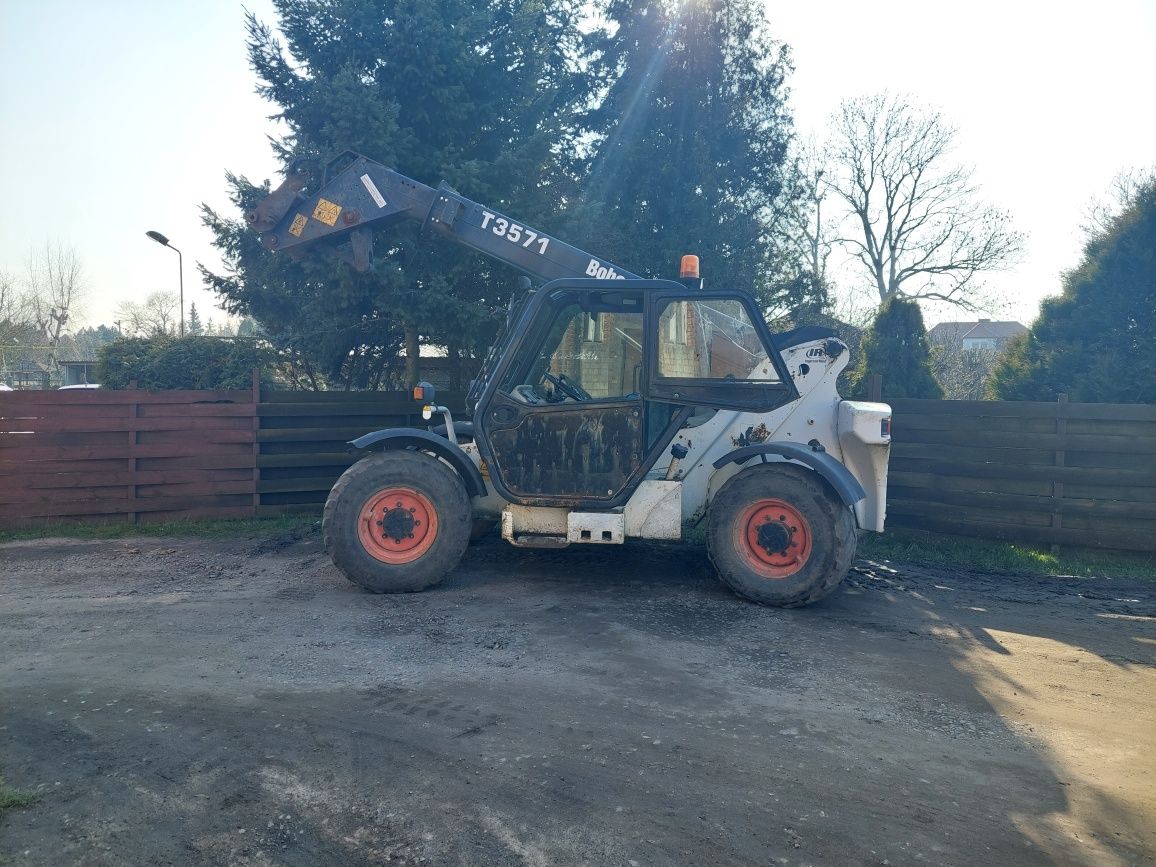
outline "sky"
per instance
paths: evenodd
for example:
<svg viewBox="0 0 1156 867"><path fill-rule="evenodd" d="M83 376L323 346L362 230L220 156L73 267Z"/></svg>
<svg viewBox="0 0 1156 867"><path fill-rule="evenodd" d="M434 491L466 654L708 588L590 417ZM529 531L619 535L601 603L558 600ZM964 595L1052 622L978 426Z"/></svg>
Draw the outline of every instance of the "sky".
<svg viewBox="0 0 1156 867"><path fill-rule="evenodd" d="M159 3L151 0L0 0L0 186L6 201L0 212L0 271L20 277L32 250L55 242L75 249L84 266L89 294L75 321L112 323L119 305L158 290L178 290L178 257L144 236L149 229L163 232L183 254L185 304L196 303L202 318L221 318L195 267L198 261L215 270L220 263L198 211L202 202L228 212L226 169L258 181L276 176L277 165L267 144L272 106L254 94L255 80L245 58L244 9L275 24L272 0L201 0L195 3ZM1156 0L919 2L891 0L884 5L841 1L767 0L772 34L791 46L796 70L788 82L798 133L819 135L842 99L888 89L936 109L959 129L957 159L973 167L984 199L1011 214L1014 226L1028 236L1025 256L1015 268L986 279L1003 304L994 314L1031 324L1043 296L1058 293L1060 272L1079 263L1084 209L1122 169L1156 165L1156 115L1149 96L1156 79ZM932 308L928 322L974 316Z"/></svg>

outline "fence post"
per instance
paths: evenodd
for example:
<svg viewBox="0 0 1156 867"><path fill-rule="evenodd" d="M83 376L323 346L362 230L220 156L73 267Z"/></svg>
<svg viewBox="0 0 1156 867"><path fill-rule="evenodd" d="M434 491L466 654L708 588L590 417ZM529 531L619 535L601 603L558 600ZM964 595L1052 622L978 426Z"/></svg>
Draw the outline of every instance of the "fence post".
<svg viewBox="0 0 1156 867"><path fill-rule="evenodd" d="M870 374L868 377L867 390L867 397L869 401L876 402L880 402L882 398L881 390L882 380L881 374Z"/></svg>
<svg viewBox="0 0 1156 867"><path fill-rule="evenodd" d="M260 480L260 470L259 466L260 444L258 438L260 423L259 408L261 396L260 368L253 368L251 374L251 390L253 443L252 445L253 465L252 469L253 489L252 499L253 515L257 515L260 502L259 484Z"/></svg>
<svg viewBox="0 0 1156 867"><path fill-rule="evenodd" d="M1060 393L1057 399L1057 411L1055 427L1055 432L1059 440L1056 447L1054 462L1054 467L1064 467L1066 462L1066 445L1067 419L1065 409L1070 397L1065 393ZM1051 483L1051 491L1053 510L1051 517L1051 525L1055 539L1062 528L1062 512L1060 508L1064 489L1063 480L1053 479ZM1053 555L1058 555L1060 551L1059 541L1053 541L1049 549Z"/></svg>
<svg viewBox="0 0 1156 867"><path fill-rule="evenodd" d="M130 485L128 491L130 508L135 507L138 495L137 475L138 469L137 447L139 443L139 431L134 422L128 434L129 444L129 459ZM140 418L138 381L134 379L128 383L130 389L134 394L134 399L128 406L128 416L132 419ZM135 524L139 523L139 514L135 510L128 512L127 517L129 523Z"/></svg>

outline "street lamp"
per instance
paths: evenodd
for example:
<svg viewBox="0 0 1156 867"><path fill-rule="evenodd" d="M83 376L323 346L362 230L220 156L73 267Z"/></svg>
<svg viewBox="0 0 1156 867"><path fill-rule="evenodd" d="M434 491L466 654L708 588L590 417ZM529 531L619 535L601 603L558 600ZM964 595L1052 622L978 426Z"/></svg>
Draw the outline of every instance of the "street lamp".
<svg viewBox="0 0 1156 867"><path fill-rule="evenodd" d="M177 252L178 256L179 286L180 284L180 336L183 337L185 333L183 293L183 258L180 250L172 246L168 238L160 232L154 230L150 230L146 232L147 237Z"/></svg>

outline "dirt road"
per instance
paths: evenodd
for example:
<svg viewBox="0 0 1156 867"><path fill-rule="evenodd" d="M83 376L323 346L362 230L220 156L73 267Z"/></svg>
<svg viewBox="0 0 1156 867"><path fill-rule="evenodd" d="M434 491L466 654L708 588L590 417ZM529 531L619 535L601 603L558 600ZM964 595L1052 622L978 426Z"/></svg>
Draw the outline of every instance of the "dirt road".
<svg viewBox="0 0 1156 867"><path fill-rule="evenodd" d="M472 549L449 581L424 594L390 597L364 594L337 575L309 534L272 540L35 541L0 546L0 770L13 787L42 792L40 804L0 818L0 859L16 864L809 864L1150 864L1156 851L1156 585L1139 581L1015 578L864 565L835 595L812 608L784 612L743 603L717 583L701 550L681 547L581 548L543 555L489 543Z"/></svg>

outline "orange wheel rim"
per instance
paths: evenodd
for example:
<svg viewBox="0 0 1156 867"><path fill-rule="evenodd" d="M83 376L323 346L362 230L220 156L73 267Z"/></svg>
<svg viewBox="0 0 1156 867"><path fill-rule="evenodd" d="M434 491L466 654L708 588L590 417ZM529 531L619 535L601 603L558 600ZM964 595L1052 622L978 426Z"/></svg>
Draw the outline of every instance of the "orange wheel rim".
<svg viewBox="0 0 1156 867"><path fill-rule="evenodd" d="M812 535L809 524L801 512L789 503L778 499L769 498L756 501L743 510L734 528L736 548L750 567L758 574L767 579L786 579L801 570L811 555Z"/></svg>
<svg viewBox="0 0 1156 867"><path fill-rule="evenodd" d="M437 514L430 500L423 494L410 488L390 487L374 493L367 499L358 516L358 538L366 552L379 561L395 565L410 563L420 558L431 548L437 536L438 528Z"/></svg>

